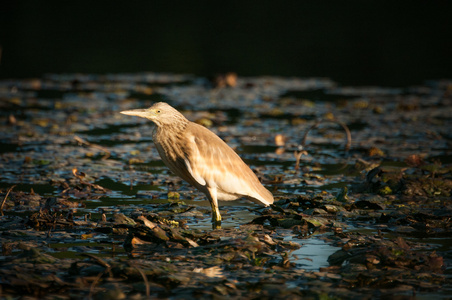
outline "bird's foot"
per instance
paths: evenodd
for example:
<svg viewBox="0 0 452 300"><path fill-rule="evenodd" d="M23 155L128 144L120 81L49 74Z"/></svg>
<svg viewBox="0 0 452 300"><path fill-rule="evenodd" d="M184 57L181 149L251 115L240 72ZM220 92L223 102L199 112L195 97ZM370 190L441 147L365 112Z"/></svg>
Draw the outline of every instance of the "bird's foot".
<svg viewBox="0 0 452 300"><path fill-rule="evenodd" d="M212 220L212 228L213 230L217 229L221 229L221 220L217 221L216 220Z"/></svg>
<svg viewBox="0 0 452 300"><path fill-rule="evenodd" d="M220 214L219 211L214 210L212 216L212 229L221 229L221 221L222 219Z"/></svg>

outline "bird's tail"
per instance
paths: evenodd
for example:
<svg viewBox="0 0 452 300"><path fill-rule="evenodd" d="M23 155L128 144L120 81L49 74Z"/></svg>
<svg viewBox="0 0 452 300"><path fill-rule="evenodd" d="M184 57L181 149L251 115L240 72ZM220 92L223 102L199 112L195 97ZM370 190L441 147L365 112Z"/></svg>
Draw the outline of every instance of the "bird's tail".
<svg viewBox="0 0 452 300"><path fill-rule="evenodd" d="M274 202L274 198L271 192L262 185L260 185L259 190L257 194L252 196L248 196L248 199L255 203L260 204L266 206L268 206Z"/></svg>

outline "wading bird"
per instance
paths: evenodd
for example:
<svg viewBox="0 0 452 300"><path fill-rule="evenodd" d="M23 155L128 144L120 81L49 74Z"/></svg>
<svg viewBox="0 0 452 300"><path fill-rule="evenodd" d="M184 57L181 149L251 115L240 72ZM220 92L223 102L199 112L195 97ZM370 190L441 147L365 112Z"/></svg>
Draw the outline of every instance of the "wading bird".
<svg viewBox="0 0 452 300"><path fill-rule="evenodd" d="M137 109L124 111L120 113L127 115L142 117L155 123L156 127L153 133L153 140L160 156L165 165L174 173L206 195L212 208L212 221L214 229L221 226L221 217L218 205L218 200L233 200L243 197L266 207L274 202L273 196L260 182L255 174L244 162L233 149L228 146L221 138L206 128L187 119L178 111L166 103L160 102L146 109Z"/></svg>

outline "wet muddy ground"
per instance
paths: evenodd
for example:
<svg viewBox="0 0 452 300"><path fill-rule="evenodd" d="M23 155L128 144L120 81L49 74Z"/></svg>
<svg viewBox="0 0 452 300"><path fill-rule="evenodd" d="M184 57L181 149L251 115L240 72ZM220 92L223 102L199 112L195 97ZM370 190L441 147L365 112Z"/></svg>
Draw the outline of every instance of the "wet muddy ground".
<svg viewBox="0 0 452 300"><path fill-rule="evenodd" d="M452 185L452 81L430 81L421 86L405 88L345 87L324 78L305 79L272 77L243 78L228 74L212 80L183 75L145 73L114 75L47 75L37 79L0 81L0 199L1 203L0 236L2 251L0 258L1 295L6 298L75 299L215 298L346 299L386 298L406 299L449 298L452 291L451 189ZM211 230L210 207L205 196L170 173L160 160L152 142L153 123L119 114L122 110L146 107L157 101L165 101L176 107L190 119L208 127L222 138L244 158L277 200L273 206L264 208L243 200L219 204L224 221L221 229Z"/></svg>

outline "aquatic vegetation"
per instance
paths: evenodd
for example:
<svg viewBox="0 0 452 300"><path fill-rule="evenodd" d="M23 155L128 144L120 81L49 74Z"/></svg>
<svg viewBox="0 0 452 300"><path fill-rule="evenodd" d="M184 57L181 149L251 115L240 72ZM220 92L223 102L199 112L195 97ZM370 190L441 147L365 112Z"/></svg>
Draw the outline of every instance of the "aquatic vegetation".
<svg viewBox="0 0 452 300"><path fill-rule="evenodd" d="M307 79L272 77L243 78L234 74L218 78L211 84L193 76L145 73L112 75L52 74L39 79L0 81L0 202L0 239L2 246L0 269L2 295L9 297L25 296L72 299L171 298L288 298L341 299L420 295L447 298L451 288L451 204L452 170L450 156L452 100L448 92L452 83L443 80L421 88L398 89L342 87L328 79ZM239 153L277 200L271 207L264 208L239 200L222 206L223 229L211 230L210 209L205 197L166 169L152 143L152 125L144 120L123 117L118 111L147 106L157 101L165 101L178 108L191 120L209 127ZM315 254L323 263L303 253L302 249L318 247L319 242L329 247L327 254Z"/></svg>

